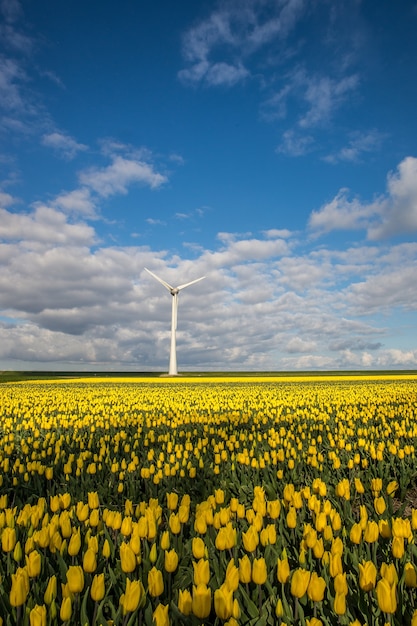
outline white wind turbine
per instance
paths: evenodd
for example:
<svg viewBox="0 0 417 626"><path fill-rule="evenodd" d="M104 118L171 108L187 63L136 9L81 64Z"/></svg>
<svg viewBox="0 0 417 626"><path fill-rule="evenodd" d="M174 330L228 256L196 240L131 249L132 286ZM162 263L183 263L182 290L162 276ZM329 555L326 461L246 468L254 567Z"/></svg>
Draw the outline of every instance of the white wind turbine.
<svg viewBox="0 0 417 626"><path fill-rule="evenodd" d="M181 290L202 280L206 277L204 276L187 283L174 287L169 284L152 272L146 268L143 268L167 289L173 297L172 302L171 334L170 358L169 365L169 375L177 375L178 373L177 369L176 346L177 313L178 307L178 295Z"/></svg>

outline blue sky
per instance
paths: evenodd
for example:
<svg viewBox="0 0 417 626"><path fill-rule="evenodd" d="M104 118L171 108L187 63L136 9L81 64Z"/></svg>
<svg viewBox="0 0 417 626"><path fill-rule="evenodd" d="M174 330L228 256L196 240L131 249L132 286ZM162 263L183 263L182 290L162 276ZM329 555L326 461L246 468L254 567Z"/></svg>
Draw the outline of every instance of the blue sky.
<svg viewBox="0 0 417 626"><path fill-rule="evenodd" d="M417 1L235 0L192 2L79 1L67 2L0 0L0 369L163 370L168 368L171 306L170 294L145 271L146 266L173 286L203 276L207 278L180 293L177 339L178 370L296 370L416 368L417 364L417 37Z"/></svg>

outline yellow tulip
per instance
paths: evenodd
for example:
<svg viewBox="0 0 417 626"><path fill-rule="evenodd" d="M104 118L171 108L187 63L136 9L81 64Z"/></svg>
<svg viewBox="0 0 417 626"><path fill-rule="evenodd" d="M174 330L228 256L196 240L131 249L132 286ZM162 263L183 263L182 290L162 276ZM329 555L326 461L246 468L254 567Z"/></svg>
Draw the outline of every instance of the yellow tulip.
<svg viewBox="0 0 417 626"><path fill-rule="evenodd" d="M110 557L111 553L110 543L109 543L108 539L105 539L102 550L102 554L105 559L106 557L106 559Z"/></svg>
<svg viewBox="0 0 417 626"><path fill-rule="evenodd" d="M160 544L161 549L164 550L168 550L170 547L170 536L169 531L165 530L161 535Z"/></svg>
<svg viewBox="0 0 417 626"><path fill-rule="evenodd" d="M404 554L405 550L404 543L404 539L401 537L393 537L392 542L392 553L394 557L394 558L401 559Z"/></svg>
<svg viewBox="0 0 417 626"><path fill-rule="evenodd" d="M417 608L413 613L411 621L411 626L417 626Z"/></svg>
<svg viewBox="0 0 417 626"><path fill-rule="evenodd" d="M170 493L166 493L167 504L167 508L172 511L173 511L177 508L178 502L178 494L174 492Z"/></svg>
<svg viewBox="0 0 417 626"><path fill-rule="evenodd" d="M267 510L268 516L272 519L276 519L279 517L281 509L281 504L280 500L276 499L278 500L270 501L267 504Z"/></svg>
<svg viewBox="0 0 417 626"><path fill-rule="evenodd" d="M182 613L186 616L190 615L192 610L192 598L191 593L187 590L179 590L178 607L181 613Z"/></svg>
<svg viewBox="0 0 417 626"><path fill-rule="evenodd" d="M244 549L248 552L253 552L259 544L259 536L257 531L253 525L250 525L247 531L242 533L242 538Z"/></svg>
<svg viewBox="0 0 417 626"><path fill-rule="evenodd" d="M236 566L233 559L231 559L228 564L225 575L225 585L233 592L237 590L239 585L239 570Z"/></svg>
<svg viewBox="0 0 417 626"><path fill-rule="evenodd" d="M149 559L152 564L156 563L157 559L157 547L156 543L153 543L151 549L149 553Z"/></svg>
<svg viewBox="0 0 417 626"><path fill-rule="evenodd" d="M61 604L60 613L60 619L63 621L67 621L71 618L72 614L72 604L71 597L67 596L69 597L64 597Z"/></svg>
<svg viewBox="0 0 417 626"><path fill-rule="evenodd" d="M348 587L347 582L346 573L341 573L336 575L334 579L334 588L337 594L338 593L347 595L348 591Z"/></svg>
<svg viewBox="0 0 417 626"><path fill-rule="evenodd" d="M361 541L362 537L362 528L360 524L358 523L354 523L350 531L349 537L351 542L358 545Z"/></svg>
<svg viewBox="0 0 417 626"><path fill-rule="evenodd" d="M293 573L291 580L291 593L294 597L301 598L306 594L307 590L310 580L310 572L302 568L297 568Z"/></svg>
<svg viewBox="0 0 417 626"><path fill-rule="evenodd" d="M252 578L252 573L251 568L252 570L251 562L248 555L244 555L239 561L239 580L243 583L247 583L251 582Z"/></svg>
<svg viewBox="0 0 417 626"><path fill-rule="evenodd" d="M417 586L417 572L415 567L413 563L407 562L404 567L405 577L405 583L407 587L412 588L416 588Z"/></svg>
<svg viewBox="0 0 417 626"><path fill-rule="evenodd" d="M98 509L100 505L98 493L96 492L89 492L88 495L88 505L90 509Z"/></svg>
<svg viewBox="0 0 417 626"><path fill-rule="evenodd" d="M374 499L374 507L376 512L380 515L384 513L386 509L386 505L385 500L383 496L380 496Z"/></svg>
<svg viewBox="0 0 417 626"><path fill-rule="evenodd" d="M338 615L344 615L346 612L346 595L343 593L338 593L336 592L334 600L333 608L334 612Z"/></svg>
<svg viewBox="0 0 417 626"><path fill-rule="evenodd" d="M286 521L288 528L292 529L296 528L297 524L297 515L296 508L292 506L290 506L289 510L286 517Z"/></svg>
<svg viewBox="0 0 417 626"><path fill-rule="evenodd" d="M22 547L20 541L17 541L14 548L13 553L13 558L16 563L20 563L21 560L23 555Z"/></svg>
<svg viewBox="0 0 417 626"><path fill-rule="evenodd" d="M140 580L136 580L132 581L127 577L125 591L122 595L120 599L120 603L122 606L123 611L123 615L136 610L140 604L142 599L145 595L145 591L142 583Z"/></svg>
<svg viewBox="0 0 417 626"><path fill-rule="evenodd" d="M193 557L198 560L199 559L203 558L205 555L205 544L202 538L200 537L194 537L192 540L192 549Z"/></svg>
<svg viewBox="0 0 417 626"><path fill-rule="evenodd" d="M38 605L36 604L29 614L29 620L30 626L46 626L47 622L47 610L45 605Z"/></svg>
<svg viewBox="0 0 417 626"><path fill-rule="evenodd" d="M205 619L209 616L211 609L211 590L207 586L203 584L199 584L198 586L193 585L192 602L192 612L197 618L201 619Z"/></svg>
<svg viewBox="0 0 417 626"><path fill-rule="evenodd" d="M170 620L168 615L169 605L164 605L159 603L153 613L152 619L155 626L170 626Z"/></svg>
<svg viewBox="0 0 417 626"><path fill-rule="evenodd" d="M276 617L278 618L282 618L284 614L284 610L282 601L279 597L276 604L275 613Z"/></svg>
<svg viewBox="0 0 417 626"><path fill-rule="evenodd" d="M13 551L15 547L16 543L16 532L15 528L11 528L6 526L1 534L2 550L7 553Z"/></svg>
<svg viewBox="0 0 417 626"><path fill-rule="evenodd" d="M369 543L373 543L377 541L379 536L379 529L378 525L374 520L373 522L372 520L367 522L364 533L364 540Z"/></svg>
<svg viewBox="0 0 417 626"><path fill-rule="evenodd" d="M396 584L391 585L387 579L381 578L378 582L376 586L376 593L378 605L382 612L391 614L396 612L397 608L396 591Z"/></svg>
<svg viewBox="0 0 417 626"><path fill-rule="evenodd" d="M207 559L201 559L197 562L193 561L193 568L194 572L193 581L196 586L201 584L208 585L210 579L210 575L209 562Z"/></svg>
<svg viewBox="0 0 417 626"><path fill-rule="evenodd" d="M377 572L375 564L371 561L365 561L359 564L359 585L362 590L367 591L371 591L375 586L376 582Z"/></svg>
<svg viewBox="0 0 417 626"><path fill-rule="evenodd" d="M83 590L84 586L84 575L83 570L81 566L77 566L69 566L67 572L67 580L69 591L72 593L79 593Z"/></svg>
<svg viewBox="0 0 417 626"><path fill-rule="evenodd" d="M312 572L308 586L307 590L307 594L310 600L314 602L320 602L323 600L326 587L326 583L324 579L318 576L317 572Z"/></svg>
<svg viewBox="0 0 417 626"><path fill-rule="evenodd" d="M91 597L94 601L99 602L104 598L105 592L105 577L104 573L94 575L92 582L90 593Z"/></svg>
<svg viewBox="0 0 417 626"><path fill-rule="evenodd" d="M122 571L126 573L132 573L136 568L136 556L129 544L122 542L120 546L120 558Z"/></svg>
<svg viewBox="0 0 417 626"><path fill-rule="evenodd" d="M165 550L165 556L164 565L165 569L168 573L172 573L173 572L177 569L178 565L179 558L177 553L174 548L169 551Z"/></svg>
<svg viewBox="0 0 417 626"><path fill-rule="evenodd" d="M171 532L175 535L179 534L181 530L181 522L180 522L178 514L172 513L171 514L168 521Z"/></svg>
<svg viewBox="0 0 417 626"><path fill-rule="evenodd" d="M11 588L9 597L11 606L16 607L23 605L26 601L29 591L29 578L28 573L26 568L18 568L14 574L12 572L11 576L12 580L11 584Z"/></svg>
<svg viewBox="0 0 417 626"><path fill-rule="evenodd" d="M132 532L132 519L130 516L126 516L125 518L124 516L121 526L120 531L123 536L126 537L130 536Z"/></svg>
<svg viewBox="0 0 417 626"><path fill-rule="evenodd" d="M252 569L252 581L256 584L262 585L266 582L267 578L267 570L266 563L264 558L258 558L260 559L255 558L253 562Z"/></svg>
<svg viewBox="0 0 417 626"><path fill-rule="evenodd" d="M84 554L83 559L83 568L84 572L89 573L94 573L97 568L97 560L95 551L91 548L88 548Z"/></svg>
<svg viewBox="0 0 417 626"><path fill-rule="evenodd" d="M47 587L44 594L44 602L49 606L56 597L57 595L57 579L56 575L52 575L49 579Z"/></svg>
<svg viewBox="0 0 417 626"><path fill-rule="evenodd" d="M277 560L277 577L279 582L283 584L284 584L289 581L290 575L290 568L288 560L289 559L285 556L284 558L280 559Z"/></svg>
<svg viewBox="0 0 417 626"><path fill-rule="evenodd" d="M150 596L154 597L158 597L163 593L164 589L164 585L162 571L154 567L148 572L148 592Z"/></svg>
<svg viewBox="0 0 417 626"><path fill-rule="evenodd" d="M26 556L26 565L28 574L31 579L40 575L42 562L41 555L37 550L34 550Z"/></svg>
<svg viewBox="0 0 417 626"><path fill-rule="evenodd" d="M388 564L384 562L384 563L381 564L380 571L381 576L387 580L391 586L398 582L398 574L394 563Z"/></svg>
<svg viewBox="0 0 417 626"><path fill-rule="evenodd" d="M214 595L214 607L216 616L223 620L226 620L232 616L233 612L233 591L223 584L220 588L215 590Z"/></svg>

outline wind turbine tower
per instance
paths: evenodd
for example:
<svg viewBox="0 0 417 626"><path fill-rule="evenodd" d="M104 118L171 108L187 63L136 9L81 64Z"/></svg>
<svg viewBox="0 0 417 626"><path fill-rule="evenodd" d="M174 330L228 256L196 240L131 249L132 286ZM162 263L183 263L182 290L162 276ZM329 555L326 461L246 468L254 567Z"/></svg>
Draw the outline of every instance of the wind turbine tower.
<svg viewBox="0 0 417 626"><path fill-rule="evenodd" d="M169 375L174 376L178 374L176 352L176 336L177 322L178 300L178 295L181 290L202 280L206 277L204 276L187 283L174 287L146 268L143 268L167 289L171 294L173 298L172 301L171 334L170 358L169 365Z"/></svg>

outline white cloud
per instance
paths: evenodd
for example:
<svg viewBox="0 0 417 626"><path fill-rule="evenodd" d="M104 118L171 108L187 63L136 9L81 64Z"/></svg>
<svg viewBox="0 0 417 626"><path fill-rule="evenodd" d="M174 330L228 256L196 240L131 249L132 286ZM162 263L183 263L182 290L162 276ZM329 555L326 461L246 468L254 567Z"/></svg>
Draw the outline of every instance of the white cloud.
<svg viewBox="0 0 417 626"><path fill-rule="evenodd" d="M86 171L80 173L79 178L82 184L94 190L99 196L106 197L116 194L126 194L129 185L136 183L144 184L152 188L156 188L167 182L167 177L155 171L152 164L146 162L123 157L119 156L115 156L111 165L101 168L93 167Z"/></svg>
<svg viewBox="0 0 417 626"><path fill-rule="evenodd" d="M397 235L413 233L417 231L417 158L409 156L400 163L396 171L388 174L387 181L387 192L369 204L362 203L357 199L349 200L347 196L347 190L341 189L333 199L318 210L311 213L308 226L314 231L325 233L335 230L366 229L368 238L374 241Z"/></svg>
<svg viewBox="0 0 417 626"><path fill-rule="evenodd" d="M350 75L337 80L327 76L321 77L312 77L308 78L304 95L305 102L309 105L309 109L306 114L301 117L298 123L301 128L307 128L328 122L334 112L344 101L353 90L357 88L359 80L357 75Z"/></svg>
<svg viewBox="0 0 417 626"><path fill-rule="evenodd" d="M96 218L96 212L95 205L90 192L87 188L80 188L67 193L64 192L57 196L53 201L53 205L68 214L79 214L91 219Z"/></svg>
<svg viewBox="0 0 417 626"><path fill-rule="evenodd" d="M58 132L53 132L42 136L42 144L53 149L64 158L70 160L74 158L79 152L87 150L87 146L76 141L67 134Z"/></svg>
<svg viewBox="0 0 417 626"><path fill-rule="evenodd" d="M384 138L385 135L374 129L365 133L356 132L352 133L351 138L346 146L341 148L335 153L327 155L322 159L325 161L334 164L341 162L360 162L363 154L366 153L374 152L379 149Z"/></svg>

